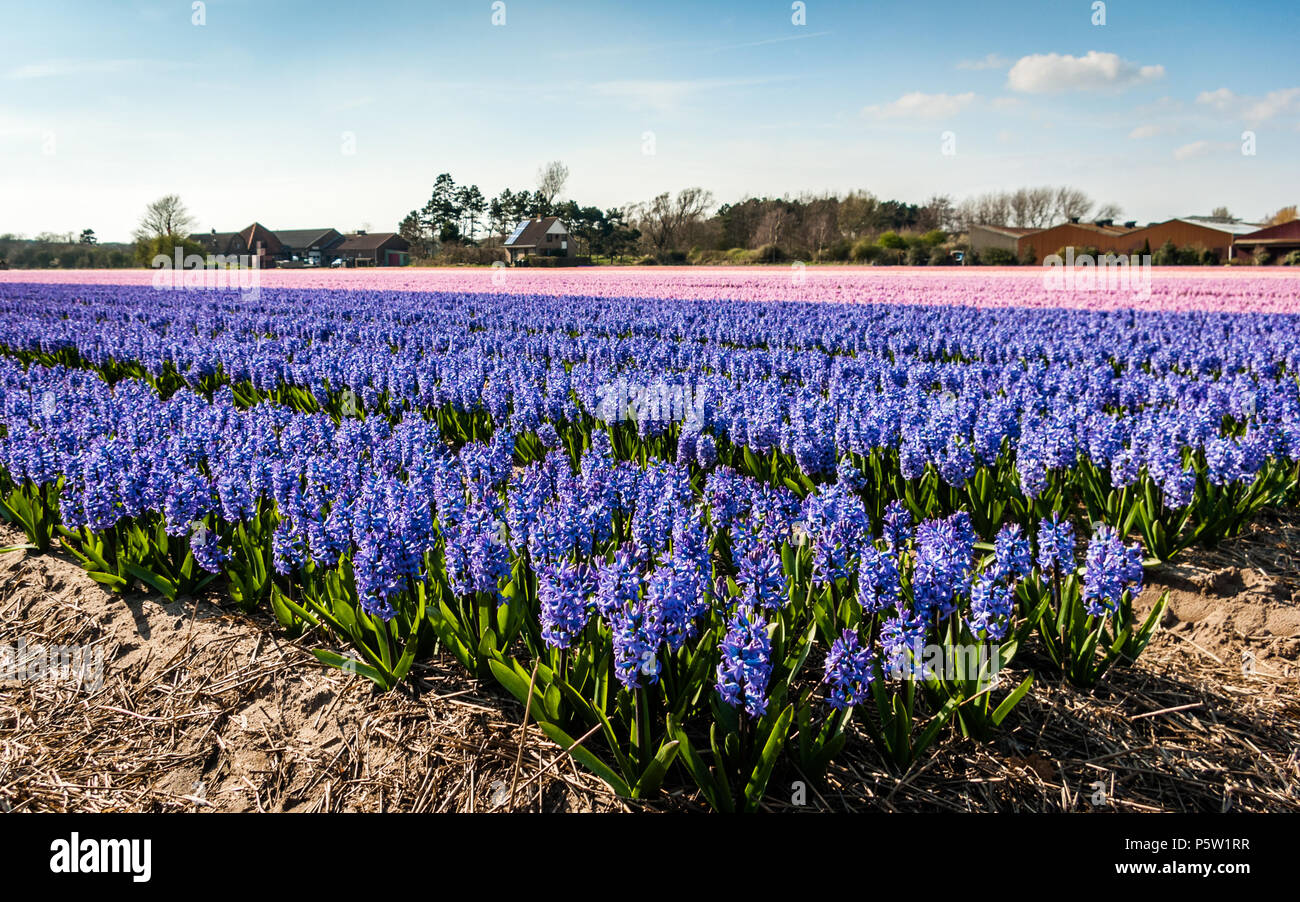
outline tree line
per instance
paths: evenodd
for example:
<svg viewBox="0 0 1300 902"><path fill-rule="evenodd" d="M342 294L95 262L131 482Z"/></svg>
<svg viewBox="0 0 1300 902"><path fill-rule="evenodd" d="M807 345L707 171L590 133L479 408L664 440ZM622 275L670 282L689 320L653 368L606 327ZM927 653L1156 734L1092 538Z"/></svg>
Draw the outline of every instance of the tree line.
<svg viewBox="0 0 1300 902"><path fill-rule="evenodd" d="M937 193L920 203L880 198L868 191L800 195L796 197L749 197L716 205L712 193L697 186L659 194L645 201L605 209L563 196L569 177L568 167L556 160L540 168L534 188L506 189L489 199L476 184L458 184L448 172L436 177L428 200L408 214L399 225L399 233L411 243L413 256L430 262L489 263L502 258L501 246L520 221L555 214L566 224L578 255L612 262L711 263L773 263L787 261L934 264L954 261L954 251L969 250L961 239L973 225L1001 225L1041 229L1067 220L1116 220L1122 213L1117 203L1096 203L1087 193L1069 186L1044 186L981 194L958 201ZM92 228L63 234L43 233L31 240L14 234L0 235L0 263L19 268L108 268L148 264L157 255L171 256L175 252L206 254L206 249L190 237L195 221L178 195L167 195L147 205L131 244L101 244ZM1261 219L1261 225L1274 225L1298 218L1293 204ZM1224 206L1213 209L1210 217L1238 222Z"/></svg>
<svg viewBox="0 0 1300 902"><path fill-rule="evenodd" d="M570 170L557 160L540 168L535 188L507 189L490 198L476 184L458 184L449 172L436 177L429 199L404 217L398 232L410 242L416 257L457 262L484 262L499 257L499 249L516 225L526 219L556 215L567 225L578 255L670 263L776 262L789 259L832 261L938 262L973 224L992 224L1042 228L1073 218L1117 218L1121 211L1115 203L1098 204L1082 190L1068 186L1045 186L982 194L959 201L946 194L935 194L920 203L880 198L868 191L800 195L796 197L750 197L717 205L711 192L695 186L606 210L563 197Z"/></svg>

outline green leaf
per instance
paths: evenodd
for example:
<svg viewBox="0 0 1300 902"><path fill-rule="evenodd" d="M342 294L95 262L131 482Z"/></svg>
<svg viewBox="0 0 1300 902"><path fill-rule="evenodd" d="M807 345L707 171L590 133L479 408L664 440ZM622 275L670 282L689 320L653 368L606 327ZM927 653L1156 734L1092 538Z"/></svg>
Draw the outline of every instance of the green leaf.
<svg viewBox="0 0 1300 902"><path fill-rule="evenodd" d="M539 692L539 686L534 683L531 704L529 700L529 678L520 676L511 666L497 659L489 659L488 664L492 674L501 686L511 693L519 702L527 707L531 716L540 724L547 720L546 706Z"/></svg>
<svg viewBox="0 0 1300 902"><path fill-rule="evenodd" d="M939 731L949 720L959 704L958 698L950 698L932 718L914 744L912 751L913 757L920 754L933 742Z"/></svg>
<svg viewBox="0 0 1300 902"><path fill-rule="evenodd" d="M711 808L717 811L730 812L730 806L724 809L719 804L718 794L711 774L708 767L690 742L686 734L675 717L670 714L667 719L668 734L679 742L679 754L688 773Z"/></svg>
<svg viewBox="0 0 1300 902"><path fill-rule="evenodd" d="M376 668L368 665L355 658L342 656L334 652L322 649L313 649L312 653L321 663L348 673L356 673L368 678L386 691L393 685L393 681L386 675Z"/></svg>
<svg viewBox="0 0 1300 902"><path fill-rule="evenodd" d="M87 570L90 577L100 583L115 589L123 590L130 584L125 579L112 573L96 570Z"/></svg>
<svg viewBox="0 0 1300 902"><path fill-rule="evenodd" d="M618 795L625 798L633 797L632 788L607 765L583 746L575 745L575 741L557 725L546 722L539 722L539 726L548 737L559 745L575 760L599 777Z"/></svg>
<svg viewBox="0 0 1300 902"><path fill-rule="evenodd" d="M1024 681L998 705L991 716L992 723L996 726L1000 725L1013 708L1027 693L1033 682L1033 675L1029 674Z"/></svg>
<svg viewBox="0 0 1300 902"><path fill-rule="evenodd" d="M658 792L664 776L671 765L677 754L680 744L678 740L670 740L663 743L650 763L642 774L632 792L633 798L646 798Z"/></svg>
<svg viewBox="0 0 1300 902"><path fill-rule="evenodd" d="M746 802L746 811L755 811L762 800L769 780L776 763L784 748L786 738L794 713L793 706L788 705L783 711L772 728L762 749L757 767L753 770L744 791Z"/></svg>

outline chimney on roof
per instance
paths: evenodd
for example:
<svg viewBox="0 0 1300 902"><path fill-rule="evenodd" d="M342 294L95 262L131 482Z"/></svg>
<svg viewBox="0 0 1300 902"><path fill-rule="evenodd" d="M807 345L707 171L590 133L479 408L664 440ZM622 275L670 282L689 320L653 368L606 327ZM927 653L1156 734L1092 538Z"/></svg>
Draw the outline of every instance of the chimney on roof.
<svg viewBox="0 0 1300 902"><path fill-rule="evenodd" d="M1133 229L1137 227L1137 221L1126 221L1123 226L1128 229Z"/></svg>
<svg viewBox="0 0 1300 902"><path fill-rule="evenodd" d="M1112 219L1098 219L1093 222L1098 227L1108 227L1112 225L1113 221Z"/></svg>
<svg viewBox="0 0 1300 902"><path fill-rule="evenodd" d="M1078 224L1079 222L1079 217L1075 216L1076 217L1070 217L1068 221L1072 224Z"/></svg>
<svg viewBox="0 0 1300 902"><path fill-rule="evenodd" d="M358 236L362 236L366 235L366 230L362 229L358 229L356 233Z"/></svg>

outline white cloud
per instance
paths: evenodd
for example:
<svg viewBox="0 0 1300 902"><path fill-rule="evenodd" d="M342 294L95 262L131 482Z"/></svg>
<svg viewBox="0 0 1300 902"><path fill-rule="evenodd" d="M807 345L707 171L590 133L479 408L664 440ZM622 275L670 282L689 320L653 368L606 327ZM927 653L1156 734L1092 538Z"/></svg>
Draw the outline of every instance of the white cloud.
<svg viewBox="0 0 1300 902"><path fill-rule="evenodd" d="M1021 107L1023 102L1019 97L996 97L991 103L992 108L999 111L1009 111Z"/></svg>
<svg viewBox="0 0 1300 902"><path fill-rule="evenodd" d="M1012 61L995 53L990 53L981 59L960 61L956 64L956 68L964 70L980 71L1007 68Z"/></svg>
<svg viewBox="0 0 1300 902"><path fill-rule="evenodd" d="M1209 106L1220 112L1225 112L1239 104L1241 99L1228 88L1224 87L1213 91L1203 91L1197 96L1196 103Z"/></svg>
<svg viewBox="0 0 1300 902"><path fill-rule="evenodd" d="M1154 137L1169 131L1169 127L1158 124L1149 124L1136 127L1127 135L1131 139L1142 139Z"/></svg>
<svg viewBox="0 0 1300 902"><path fill-rule="evenodd" d="M1077 57L1052 53L1026 56L1017 61L1008 74L1007 87L1022 93L1057 93L1073 90L1087 90L1122 89L1159 79L1164 76L1164 67L1160 65L1142 65L1122 59L1117 54L1089 51L1085 56Z"/></svg>
<svg viewBox="0 0 1300 902"><path fill-rule="evenodd" d="M1261 100L1255 101L1248 106L1243 114L1247 120L1256 121L1264 121L1282 113L1300 110L1300 87L1280 90L1271 91Z"/></svg>
<svg viewBox="0 0 1300 902"><path fill-rule="evenodd" d="M921 92L911 92L890 103L865 107L863 112L882 118L935 118L954 115L972 104L976 95L972 92L953 95L944 93L928 94Z"/></svg>
<svg viewBox="0 0 1300 902"><path fill-rule="evenodd" d="M1197 97L1197 103L1211 108L1220 113L1235 113L1247 121L1256 123L1265 121L1289 112L1300 112L1300 87L1296 87L1271 91L1262 98L1236 94L1225 86L1213 91L1203 91Z"/></svg>
<svg viewBox="0 0 1300 902"><path fill-rule="evenodd" d="M1218 152L1237 150L1238 145L1232 142L1213 142L1205 140L1198 140L1176 148L1174 152L1174 158L1178 160L1185 160L1203 156Z"/></svg>

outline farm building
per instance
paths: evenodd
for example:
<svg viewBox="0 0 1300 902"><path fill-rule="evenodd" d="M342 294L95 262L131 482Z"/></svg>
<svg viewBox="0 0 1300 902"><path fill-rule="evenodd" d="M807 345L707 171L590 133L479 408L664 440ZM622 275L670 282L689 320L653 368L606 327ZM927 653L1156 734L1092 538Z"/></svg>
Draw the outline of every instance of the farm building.
<svg viewBox="0 0 1300 902"><path fill-rule="evenodd" d="M972 225L969 233L971 249L978 255L982 255L989 250L994 249L1004 250L1020 258L1019 245L1020 239L1036 231L1037 229L990 225Z"/></svg>
<svg viewBox="0 0 1300 902"><path fill-rule="evenodd" d="M1261 248L1268 252L1270 262L1282 262L1291 252L1300 252L1300 219L1259 229L1237 237L1233 245L1235 258L1241 260L1253 259L1253 255Z"/></svg>
<svg viewBox="0 0 1300 902"><path fill-rule="evenodd" d="M1197 247L1210 251L1222 262L1230 258L1235 238L1258 229L1255 225L1220 219L1183 217L1153 224L1129 233L1126 237L1127 244L1118 250L1129 253L1153 253L1168 241L1178 248Z"/></svg>
<svg viewBox="0 0 1300 902"><path fill-rule="evenodd" d="M552 256L565 257L574 256L567 227L556 217L552 216L520 221L504 243L512 263L529 256Z"/></svg>
<svg viewBox="0 0 1300 902"><path fill-rule="evenodd" d="M1032 231L1017 239L1017 256L1021 259L1031 259L1036 263L1042 263L1045 258L1073 246L1078 254L1086 248L1094 248L1103 253L1109 251L1117 253L1127 252L1129 243L1127 238L1135 229L1133 223L1117 226L1110 220L1103 219L1092 223L1069 222L1060 224L1047 229Z"/></svg>
<svg viewBox="0 0 1300 902"><path fill-rule="evenodd" d="M335 259L342 259L347 265L360 266L405 266L409 261L409 242L396 233L369 233L361 231L354 234L346 235L341 243L329 249L326 256L331 262Z"/></svg>
<svg viewBox="0 0 1300 902"><path fill-rule="evenodd" d="M319 229L282 230L275 233L282 246L281 259L296 260L317 265L334 259L328 256L329 250L344 242L344 236L333 228Z"/></svg>

